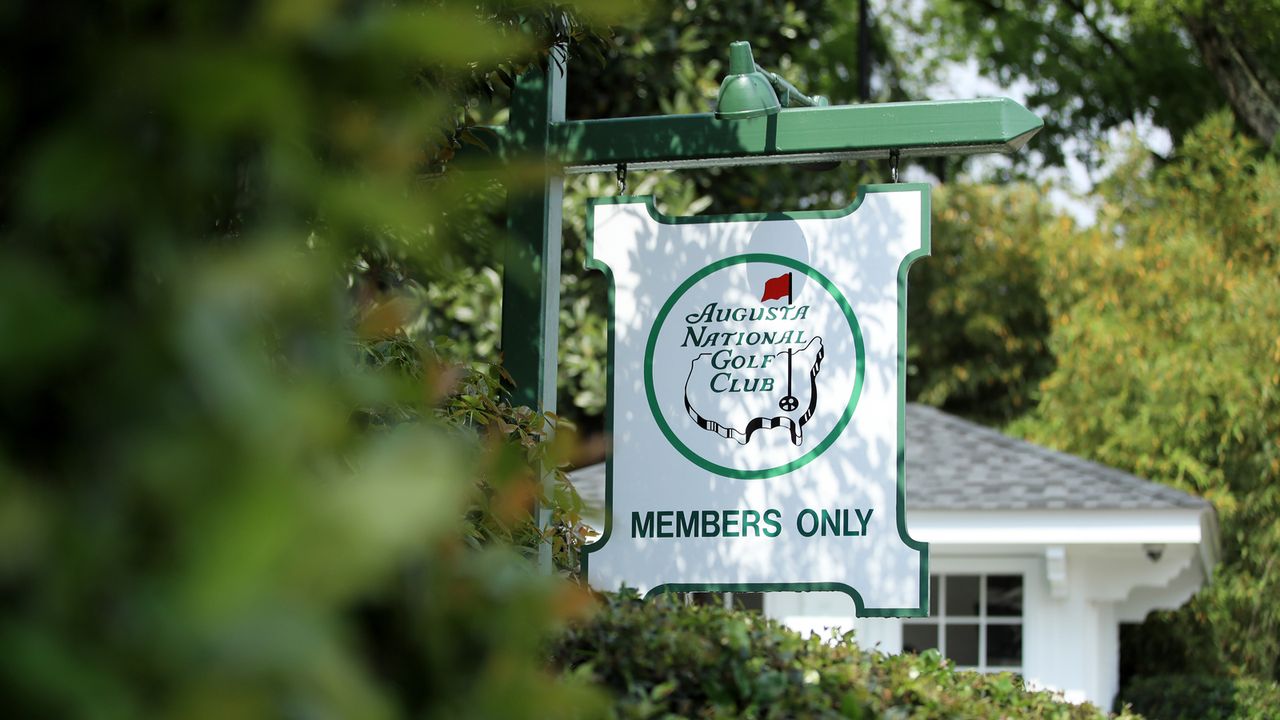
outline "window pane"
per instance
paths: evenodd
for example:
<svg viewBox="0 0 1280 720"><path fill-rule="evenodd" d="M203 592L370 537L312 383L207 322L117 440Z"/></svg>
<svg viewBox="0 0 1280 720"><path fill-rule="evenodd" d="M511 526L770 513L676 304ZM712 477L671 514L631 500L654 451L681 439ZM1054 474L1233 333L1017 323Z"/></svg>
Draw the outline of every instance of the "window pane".
<svg viewBox="0 0 1280 720"><path fill-rule="evenodd" d="M979 658L979 626L975 624L946 625L946 655L959 665L968 666L977 666Z"/></svg>
<svg viewBox="0 0 1280 720"><path fill-rule="evenodd" d="M1021 576L1013 575L1005 576L987 576L987 615L992 616L1021 616L1023 609L1023 582Z"/></svg>
<svg viewBox="0 0 1280 720"><path fill-rule="evenodd" d="M706 605L718 607L723 607L724 602L722 593L695 592L690 594L692 604L702 606Z"/></svg>
<svg viewBox="0 0 1280 720"><path fill-rule="evenodd" d="M946 614L950 616L971 616L975 617L979 615L979 576L973 576L947 575L947 581Z"/></svg>
<svg viewBox="0 0 1280 720"><path fill-rule="evenodd" d="M737 609L755 612L763 612L763 593L740 593L734 592L732 595L733 606Z"/></svg>
<svg viewBox="0 0 1280 720"><path fill-rule="evenodd" d="M903 624L903 652L919 653L929 649L936 649L938 645L938 626L930 624Z"/></svg>
<svg viewBox="0 0 1280 720"><path fill-rule="evenodd" d="M987 635L987 665L993 667L1016 667L1022 664L1022 625L987 625L986 631Z"/></svg>
<svg viewBox="0 0 1280 720"><path fill-rule="evenodd" d="M930 578L929 615L932 617L937 615L939 606L939 593L940 593L938 576L932 574Z"/></svg>

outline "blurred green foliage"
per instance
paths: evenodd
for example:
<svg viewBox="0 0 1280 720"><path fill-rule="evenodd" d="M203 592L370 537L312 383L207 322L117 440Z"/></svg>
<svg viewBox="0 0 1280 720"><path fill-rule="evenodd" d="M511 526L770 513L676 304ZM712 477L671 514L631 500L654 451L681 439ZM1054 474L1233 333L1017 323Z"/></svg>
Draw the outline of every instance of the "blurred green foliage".
<svg viewBox="0 0 1280 720"><path fill-rule="evenodd" d="M553 648L555 661L570 674L594 678L614 693L617 718L701 717L706 718L903 718L984 718L1077 720L1109 718L1108 714L1088 704L1071 704L1048 692L1029 691L1015 674L959 671L935 651L889 656L856 648L851 634L826 638L813 633L806 638L764 617L711 606L685 606L670 595L643 602L632 593L606 597L604 606L586 620L572 623ZM1122 711L1117 720L1139 720L1138 716Z"/></svg>
<svg viewBox="0 0 1280 720"><path fill-rule="evenodd" d="M1276 709L1280 707L1280 684L1248 678L1227 679L1196 675L1156 675L1142 678L1125 688L1117 702L1132 705L1133 710L1142 714L1151 720L1268 720L1275 717Z"/></svg>
<svg viewBox="0 0 1280 720"><path fill-rule="evenodd" d="M909 280L907 382L909 395L919 401L996 425L1009 422L1035 407L1040 381L1053 369L1053 357L1048 348L1050 321L1044 295L1039 243L1033 240L1048 229L1067 222L1044 200L1048 189L1026 185L996 186L953 182L933 190L932 255L912 268Z"/></svg>
<svg viewBox="0 0 1280 720"><path fill-rule="evenodd" d="M574 14L556 5L440 2L129 2L75 3L8 2L0 11L0 474L0 696L12 717L583 717L603 712L603 696L578 679L551 675L541 656L545 636L586 602L580 591L562 580L537 576L528 556L542 539L529 514L536 498L560 507L554 540L562 567L573 567L582 531L568 485L543 499L534 467L560 462L564 449L546 441L548 418L505 403L493 363L450 364L429 333L436 318L426 279L470 266L492 223L482 211L500 188L490 180L438 174L468 135L471 109L497 98L511 77L547 61L554 42L585 52L605 41L584 22L609 22L628 6L604 2Z"/></svg>
<svg viewBox="0 0 1280 720"><path fill-rule="evenodd" d="M1280 165L1255 143L1236 134L1229 116L1220 112L1187 136L1175 161L1156 168L1145 153L1133 154L1100 189L1102 203L1098 225L1081 231L1065 224L1050 225L1038 238L1043 244L1043 294L1052 323L1049 345L1057 366L1041 385L1038 407L1013 428L1027 438L1205 496L1217 507L1222 526L1223 562L1210 585L1179 611L1155 614L1126 650L1136 660L1135 673L1190 672L1280 679L1280 607L1272 600L1280 591L1280 342Z"/></svg>

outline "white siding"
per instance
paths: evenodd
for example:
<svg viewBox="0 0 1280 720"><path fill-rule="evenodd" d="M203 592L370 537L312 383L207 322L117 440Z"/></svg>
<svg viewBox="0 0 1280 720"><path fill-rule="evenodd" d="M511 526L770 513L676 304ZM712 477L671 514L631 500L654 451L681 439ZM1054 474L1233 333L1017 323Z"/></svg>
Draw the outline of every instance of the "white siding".
<svg viewBox="0 0 1280 720"><path fill-rule="evenodd" d="M1066 579L1056 596L1050 585L1045 546L945 548L936 544L931 547L930 568L931 574L1022 574L1024 578L1024 674L1029 686L1060 691L1069 702L1088 701L1108 710L1118 690L1119 656L1119 622L1138 619L1153 609L1178 607L1205 581L1196 545L1164 546L1159 561L1152 561L1142 545L1054 547L1066 556ZM765 613L802 632L815 631L825 634L829 628L854 629L859 646L888 653L901 652L901 620L855 617L853 599L839 593L771 593L765 596Z"/></svg>

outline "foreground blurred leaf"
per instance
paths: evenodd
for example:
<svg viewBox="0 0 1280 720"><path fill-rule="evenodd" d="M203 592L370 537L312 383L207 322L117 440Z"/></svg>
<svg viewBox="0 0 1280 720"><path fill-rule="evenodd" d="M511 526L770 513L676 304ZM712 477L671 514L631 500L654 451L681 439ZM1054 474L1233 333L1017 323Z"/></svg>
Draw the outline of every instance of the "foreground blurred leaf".
<svg viewBox="0 0 1280 720"><path fill-rule="evenodd" d="M346 718L602 716L601 696L578 679L556 679L546 670L541 644L566 616L564 580L539 576L528 558L545 539L527 509L542 493L526 480L552 456L546 421L533 409L510 407L490 356L456 367L444 361L422 317L428 279L469 267L500 243L503 187L490 177L440 175L473 105L502 102L490 85L544 64L555 41L602 43L601 36L560 6L425 2L126 2L60 8L34 2L8 3L0 13L0 281L0 695L12 717ZM572 566L581 539L562 512L555 530L560 565ZM456 312L488 313L496 303L477 297Z"/></svg>

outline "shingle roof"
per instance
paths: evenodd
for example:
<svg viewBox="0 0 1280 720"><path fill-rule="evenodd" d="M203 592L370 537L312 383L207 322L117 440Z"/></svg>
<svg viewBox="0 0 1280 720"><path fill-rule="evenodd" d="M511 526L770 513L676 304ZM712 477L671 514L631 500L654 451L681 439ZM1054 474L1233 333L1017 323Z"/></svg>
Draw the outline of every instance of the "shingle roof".
<svg viewBox="0 0 1280 720"><path fill-rule="evenodd" d="M1096 463L1020 440L927 406L908 403L906 410L906 437L907 503L910 510L939 510L1150 509L1207 508L1206 500ZM573 471L572 478L590 508L604 506L604 463Z"/></svg>
<svg viewBox="0 0 1280 720"><path fill-rule="evenodd" d="M907 508L915 510L1138 509L1203 508L1207 501L1170 487L1142 479L1115 469L1021 440L926 406L908 403L906 410L906 436Z"/></svg>

